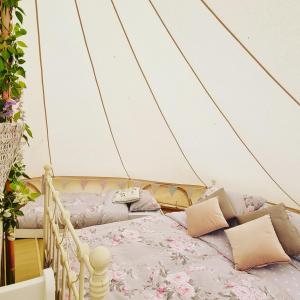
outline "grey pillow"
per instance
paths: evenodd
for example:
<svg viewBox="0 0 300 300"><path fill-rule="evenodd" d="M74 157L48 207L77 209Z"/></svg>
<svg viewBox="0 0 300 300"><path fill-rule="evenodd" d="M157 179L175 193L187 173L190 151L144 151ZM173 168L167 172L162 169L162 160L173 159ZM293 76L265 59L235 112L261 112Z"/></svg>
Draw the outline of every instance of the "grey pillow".
<svg viewBox="0 0 300 300"><path fill-rule="evenodd" d="M299 214L292 212L288 212L288 215L291 222L297 229L300 234L300 214ZM296 256L292 257L300 262L300 255Z"/></svg>
<svg viewBox="0 0 300 300"><path fill-rule="evenodd" d="M236 214L236 215L240 215L253 211L257 210L263 206L266 202L267 201L263 197L251 195L244 194L239 192L230 191L230 190L224 188L224 190L225 194L230 201L233 208ZM204 194L202 195L200 199L204 199L213 194L222 189L223 188L217 185L213 185L209 187L208 187Z"/></svg>
<svg viewBox="0 0 300 300"><path fill-rule="evenodd" d="M242 194L242 193L225 190L225 192L230 200L233 207L237 214L237 215L241 215L250 212L255 211L262 207L266 202L267 201L263 197L251 195Z"/></svg>
<svg viewBox="0 0 300 300"><path fill-rule="evenodd" d="M178 211L180 212L175 212L167 213L166 216L170 217L172 219L180 225L184 227L185 228L187 228L186 213L185 211Z"/></svg>
<svg viewBox="0 0 300 300"><path fill-rule="evenodd" d="M130 204L130 212L149 211L154 211L160 209L160 205L159 204L151 193L147 190L141 190L140 193L140 198L139 200L135 202Z"/></svg>

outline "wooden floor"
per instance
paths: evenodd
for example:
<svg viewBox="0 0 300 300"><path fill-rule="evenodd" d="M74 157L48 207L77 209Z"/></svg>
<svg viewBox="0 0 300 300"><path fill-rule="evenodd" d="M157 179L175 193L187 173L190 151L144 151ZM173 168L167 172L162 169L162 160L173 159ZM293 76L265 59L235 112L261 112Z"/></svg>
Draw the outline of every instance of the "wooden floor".
<svg viewBox="0 0 300 300"><path fill-rule="evenodd" d="M43 265L43 250L42 252L43 243L41 239L17 239L15 242L15 258L16 278L16 282L18 282L34 278L42 275Z"/></svg>

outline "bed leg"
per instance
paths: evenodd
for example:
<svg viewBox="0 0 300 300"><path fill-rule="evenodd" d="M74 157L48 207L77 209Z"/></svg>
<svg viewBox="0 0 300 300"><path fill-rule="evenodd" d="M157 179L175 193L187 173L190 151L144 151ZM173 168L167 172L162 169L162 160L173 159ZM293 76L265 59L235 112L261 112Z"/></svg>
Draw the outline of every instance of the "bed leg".
<svg viewBox="0 0 300 300"><path fill-rule="evenodd" d="M109 281L107 275L107 267L111 260L111 255L107 248L100 246L91 251L89 257L90 263L94 270L91 276L90 281L90 292L89 290L91 300L102 300L109 291Z"/></svg>

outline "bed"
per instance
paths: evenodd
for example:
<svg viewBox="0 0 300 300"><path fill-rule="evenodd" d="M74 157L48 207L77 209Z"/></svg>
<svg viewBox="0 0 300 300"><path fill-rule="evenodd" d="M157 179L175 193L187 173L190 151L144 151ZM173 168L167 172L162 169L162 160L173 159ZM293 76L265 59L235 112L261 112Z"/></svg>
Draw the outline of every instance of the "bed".
<svg viewBox="0 0 300 300"><path fill-rule="evenodd" d="M52 267L56 276L56 288L59 299L73 298L80 299L154 299L300 299L300 263L294 259L290 265L272 265L264 268L243 272L234 269L228 243L222 230L197 239L190 237L182 226L166 216L151 216L109 224L93 226L75 230L70 221L70 216L63 207L51 181L50 169L46 167L45 182L45 218L44 235L46 264Z"/></svg>

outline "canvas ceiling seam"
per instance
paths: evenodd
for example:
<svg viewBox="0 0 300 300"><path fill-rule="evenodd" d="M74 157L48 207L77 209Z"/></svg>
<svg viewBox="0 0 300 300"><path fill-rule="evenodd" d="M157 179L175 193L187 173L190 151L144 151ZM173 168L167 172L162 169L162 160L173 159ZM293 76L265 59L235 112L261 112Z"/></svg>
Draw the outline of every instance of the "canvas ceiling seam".
<svg viewBox="0 0 300 300"><path fill-rule="evenodd" d="M102 106L105 116L109 129L113 142L119 158L122 166L126 174L129 179L131 178L128 172L123 159L120 151L117 144L112 128L104 102L100 87L100 85L97 77L96 72L91 54L89 48L82 20L77 0L74 0L75 5L78 18L85 46L89 59L97 89Z"/></svg>
<svg viewBox="0 0 300 300"><path fill-rule="evenodd" d="M49 134L49 130L47 113L46 98L45 90L44 73L41 44L40 33L40 27L39 18L38 5L37 0L35 0L35 8L36 24L37 28L38 48L38 52L40 67L40 71L42 90L43 104L44 110L44 114L46 130L47 142L49 159L51 166L52 164L52 160ZM52 165L52 172L54 177L54 169Z"/></svg>
<svg viewBox="0 0 300 300"><path fill-rule="evenodd" d="M280 88L284 91L286 95L288 95L290 99L292 99L300 108L300 100L298 99L290 92L288 90L268 69L242 42L233 32L222 20L213 10L204 0L200 0L203 4L214 17L220 24L235 40L244 50L259 66Z"/></svg>
<svg viewBox="0 0 300 300"><path fill-rule="evenodd" d="M206 93L211 101L222 116L223 118L230 127L238 139L243 145L248 152L265 173L280 190L293 202L300 207L300 204L284 189L264 166L249 147L239 134L226 115L221 109L206 87L189 61L182 50L169 29L162 18L152 1L153 0L148 0L155 13L163 26L179 52L199 83Z"/></svg>
<svg viewBox="0 0 300 300"><path fill-rule="evenodd" d="M203 181L194 168L184 152L180 144L171 128L171 127L166 118L160 106L154 93L148 80L138 59L131 42L125 28L117 9L113 0L111 0L111 4L119 22L126 39L134 58L143 77L154 101L158 110L173 138L178 148L186 162L194 174L201 183L205 186L207 186L205 182Z"/></svg>

